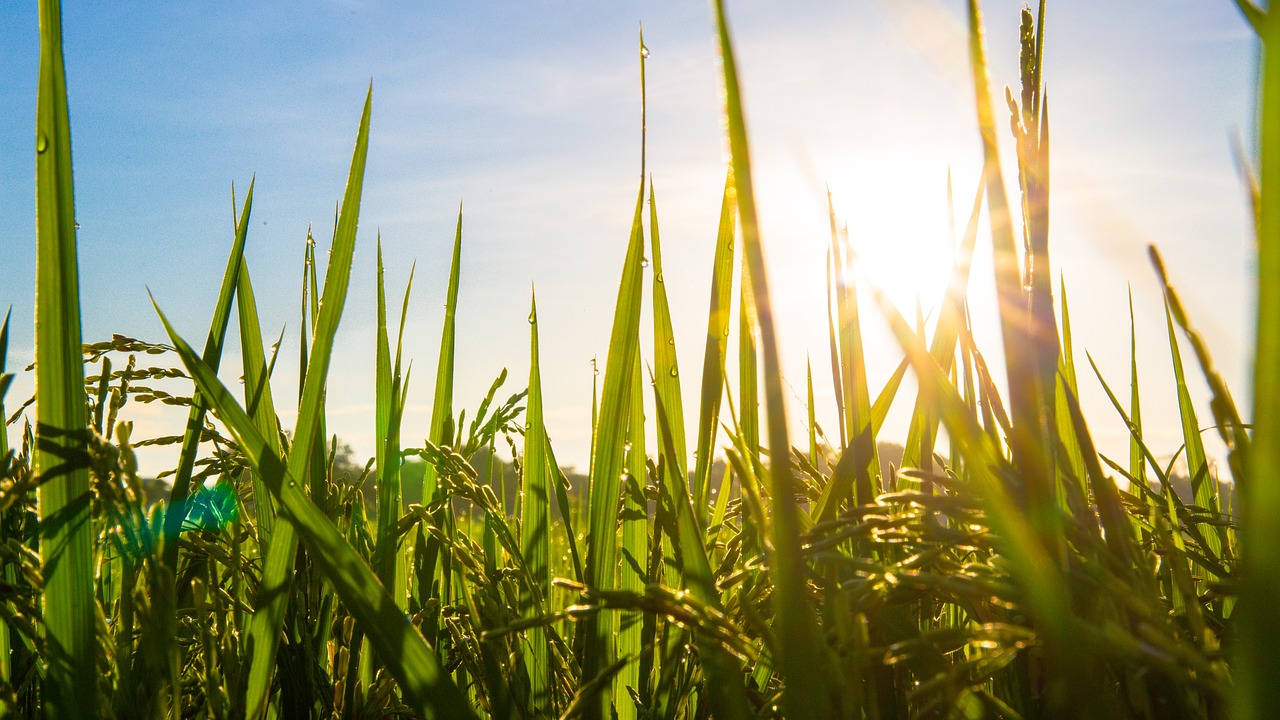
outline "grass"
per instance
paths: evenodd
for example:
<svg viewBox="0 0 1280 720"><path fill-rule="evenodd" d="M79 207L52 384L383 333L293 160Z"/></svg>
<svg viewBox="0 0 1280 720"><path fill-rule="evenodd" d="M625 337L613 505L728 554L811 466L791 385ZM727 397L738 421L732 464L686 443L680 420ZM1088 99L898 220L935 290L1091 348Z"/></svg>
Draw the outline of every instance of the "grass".
<svg viewBox="0 0 1280 720"><path fill-rule="evenodd" d="M1280 251L1280 92L1275 91L1280 21L1245 0L1237 1L1263 41L1257 206L1260 280L1254 416L1242 415L1153 248L1153 264L1161 282L1190 489L1180 491L1173 464L1159 464L1143 433L1135 342L1126 400L1093 368L1131 434L1126 465L1098 454L1081 404L1067 297L1053 298L1049 236L1049 112L1042 93L1045 2L1021 15L1020 87L1009 95L1019 203L1008 203L978 0L969 0L970 56L985 164L938 320L909 322L878 292L876 307L860 306L847 269L857 262L833 209L827 278L835 438L821 428L809 369L804 447L792 447L739 81L723 3L715 2L730 157L715 248L695 434L690 438L661 256L658 194L643 160L600 391L595 399L589 488L576 493L558 464L544 422L537 306L531 296L528 388L504 392L505 371L468 418L453 398L457 309L464 237L459 210L429 433L420 448L401 443L401 422L410 375L399 352L412 278L405 290L394 356L381 245L377 251L376 456L361 470L343 469L325 423L325 388L351 274L373 97L367 96L329 253L305 246L298 424L282 429L247 261L253 185L245 196L202 354L168 324L163 344L122 337L81 344L70 133L57 1L44 0L37 126L37 392L11 416L5 416L7 316L0 335L0 463L0 709L16 717L371 717L806 718L1264 717L1280 703L1280 626L1268 603L1280 589L1278 464L1280 300L1273 282ZM971 332L966 290L984 208L991 230L1008 387L998 387ZM883 387L870 384L863 358L862 315L884 314L905 358ZM149 505L132 449L165 441L182 445L168 500ZM1231 494L1207 457L1187 383L1199 371L1210 385L1212 422L1228 450ZM188 423L168 438L133 439L128 406L149 401L188 406ZM885 415L895 402L914 406L900 468L884 471L878 455ZM244 381L238 395L217 374L232 311L238 319ZM405 491L407 460L424 463L418 504ZM652 311L653 357L641 355L641 315ZM730 344L737 339L739 385L726 382ZM907 371L918 380L915 397L899 396ZM730 320L736 285L740 322L734 339ZM718 477L711 460L720 449L728 468ZM515 475L494 458L509 447ZM16 425L33 404L36 425ZM641 106L646 52L640 39Z"/></svg>

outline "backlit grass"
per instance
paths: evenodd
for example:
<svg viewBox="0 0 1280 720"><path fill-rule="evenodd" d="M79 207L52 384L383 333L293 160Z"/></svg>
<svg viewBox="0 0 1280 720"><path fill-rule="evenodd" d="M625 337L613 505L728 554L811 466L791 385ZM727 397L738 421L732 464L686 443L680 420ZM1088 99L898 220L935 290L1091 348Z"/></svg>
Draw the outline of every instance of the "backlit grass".
<svg viewBox="0 0 1280 720"><path fill-rule="evenodd" d="M379 717L798 718L1267 717L1280 703L1280 624L1269 603L1280 594L1280 439L1280 300L1274 280L1280 256L1280 54L1280 18L1236 0L1262 38L1260 154L1256 187L1260 274L1254 416L1245 421L1153 248L1161 284L1190 491L1182 491L1143 437L1137 346L1126 379L1078 372L1066 295L1054 299L1049 222L1049 118L1042 74L1045 5L1022 11L1020 80L1002 113L992 100L978 0L968 2L971 69L984 167L942 305L932 326L906 320L880 291L860 307L855 258L833 209L827 274L830 368L837 416L819 418L809 370L807 417L788 420L770 292L733 45L721 1L715 4L730 156L709 287L706 342L700 374L679 367L661 257L659 195L643 161L596 404L588 487L573 487L558 463L545 424L537 307L530 293L528 383L501 376L468 415L452 395L464 218L457 219L430 428L401 427L411 373L400 351L411 280L396 320L377 252L376 454L361 471L343 467L326 426L325 392L355 252L373 95L366 97L331 246L322 253L308 237L302 292L297 425L282 428L267 351L246 256L254 188L245 195L202 352L177 333L157 306L167 336L155 343L124 337L81 344L70 136L57 0L41 0L42 49L36 136L37 256L36 397L5 415L7 317L0 338L0 606L0 708L16 717ZM974 248L989 240L994 252L1002 346L976 347L966 297ZM1081 383L1100 381L1132 434L1126 464L1099 455L1078 397ZM883 314L905 358L884 385L872 385L865 370L862 317ZM133 451L137 444L181 444L167 500L149 504ZM188 422L167 438L134 439L128 409L146 401L187 406ZM218 376L232 312L238 321L243 383ZM1209 424L1224 440L1229 476L1218 477L1200 436ZM884 437L884 418L894 403L913 407L906 438ZM1211 387L1209 413L1193 405L1186 385L1200 372ZM878 452L886 440L903 442L902 466L886 471ZM986 371L992 353L1004 358L1007 385ZM1005 178L999 153L1014 149L1019 174ZM735 342L740 379L732 387L725 369ZM685 403L697 403L698 427L685 428ZM917 379L915 396L899 394L907 371ZM651 332L653 355L642 354L641 334ZM640 41L641 107L646 56Z"/></svg>

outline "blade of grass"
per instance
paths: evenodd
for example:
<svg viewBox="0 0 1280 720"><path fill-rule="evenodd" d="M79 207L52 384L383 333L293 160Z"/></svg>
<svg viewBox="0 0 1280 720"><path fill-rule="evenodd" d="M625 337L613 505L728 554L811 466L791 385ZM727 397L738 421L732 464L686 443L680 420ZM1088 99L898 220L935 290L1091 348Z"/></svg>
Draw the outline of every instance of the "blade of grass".
<svg viewBox="0 0 1280 720"><path fill-rule="evenodd" d="M4 400L14 376L6 371L9 329L12 307L7 309L3 323L0 327L0 462L6 461L10 452ZM0 620L0 681L10 683L12 679L10 625L8 621ZM3 580L12 585L16 579L16 570L11 563L6 563L3 572ZM4 522L4 514L0 510L0 523Z"/></svg>
<svg viewBox="0 0 1280 720"><path fill-rule="evenodd" d="M1194 504L1216 515L1219 511L1218 503L1217 480L1210 472L1197 417L1188 389L1168 298L1166 297L1165 308L1169 347L1175 379L1179 411L1183 433L1185 457L1192 490ZM1209 528L1205 537L1208 543L1207 549L1216 559L1222 555L1226 528L1218 527ZM1218 577L1209 577L1209 581L1216 581Z"/></svg>
<svg viewBox="0 0 1280 720"><path fill-rule="evenodd" d="M836 280L835 289L838 325L837 338L840 360L840 375L844 430L840 437L849 439L845 451L852 451L858 458L855 468L854 502L870 503L876 493L872 478L875 473L876 458L874 438L870 433L870 400L858 299L858 290L852 266L854 260L847 233L841 234L837 227L837 220L830 190L827 195L832 257ZM821 516L830 517L844 497L828 496L827 502L819 502ZM849 491L841 487L842 495Z"/></svg>
<svg viewBox="0 0 1280 720"><path fill-rule="evenodd" d="M636 361L641 306L644 238L641 221L644 197L643 181L635 205L631 235L619 289L606 363L593 455L588 514L587 552L584 573L588 587L606 589L614 588L618 554L617 533L625 441L631 395L632 365ZM581 626L585 639L581 678L596 678L614 663L614 651L610 617L596 613L583 619ZM611 689L604 686L597 697L599 701L588 717L608 717Z"/></svg>
<svg viewBox="0 0 1280 720"><path fill-rule="evenodd" d="M1162 258L1154 246L1150 246L1149 251L1164 290L1172 317L1188 338L1211 392L1211 410L1221 438L1228 451L1228 460L1233 476L1237 482L1248 482L1244 470L1244 458L1248 457L1250 444L1249 436L1230 391L1221 375L1216 369L1203 338L1190 324L1185 308L1176 291L1169 282Z"/></svg>
<svg viewBox="0 0 1280 720"><path fill-rule="evenodd" d="M654 329L654 388L671 414L672 447L677 454L680 468L687 467L687 448L681 387L671 312L664 281L655 190L650 179L649 207L650 211L651 258L653 270L652 296ZM682 476L680 480L687 494L687 481ZM660 451L665 452L665 447L659 447Z"/></svg>
<svg viewBox="0 0 1280 720"><path fill-rule="evenodd" d="M707 336L704 354L699 411L699 422L693 481L693 502L701 525L708 511L714 450L725 378L728 338L730 330L730 310L733 275L734 243L737 209L732 166L728 169L722 201L713 265Z"/></svg>
<svg viewBox="0 0 1280 720"><path fill-rule="evenodd" d="M639 323L642 306L644 257L643 209L646 177L646 88L645 63L648 53L640 36L641 142L640 179L629 242L616 302L597 421L594 430L589 492L588 531L585 574L588 588L611 589L615 586L618 561L617 533L626 453L625 443L630 422L633 385L639 358ZM615 661L613 614L603 617L597 613L587 617L581 625L583 646L580 678L593 679L608 674ZM587 712L589 720L601 720L612 715L611 685L605 683Z"/></svg>
<svg viewBox="0 0 1280 720"><path fill-rule="evenodd" d="M280 439L280 431L270 384L271 369L266 361L257 306L247 262L242 261L236 291L245 391L245 406L259 432L276 454L284 454ZM259 538L265 545L272 538L276 512L273 499L259 476L255 472L253 480L255 508Z"/></svg>
<svg viewBox="0 0 1280 720"><path fill-rule="evenodd" d="M632 364L631 397L628 407L628 422L625 467L622 478L621 537L621 551L617 582L618 589L642 593L649 580L647 572L648 526L648 504L644 494L646 479L645 419L641 362L638 343ZM619 657L638 658L643 650L642 625L645 616L641 611L622 610L614 614L617 622L617 651ZM638 717L636 704L630 700L628 689L638 693L641 688L640 662L629 662L615 678L614 692L617 720L634 720Z"/></svg>
<svg viewBox="0 0 1280 720"><path fill-rule="evenodd" d="M1268 13L1257 6L1250 0L1235 0L1236 5L1242 14L1249 23L1254 32L1261 35L1265 26Z"/></svg>
<svg viewBox="0 0 1280 720"><path fill-rule="evenodd" d="M36 121L36 299L35 303L36 429L34 471L40 482L39 503L47 671L43 693L48 718L94 717L99 711L97 685L98 664L94 588L94 533L91 511L87 450L88 434L84 392L71 142L59 1L41 0L38 5L41 43Z"/></svg>
<svg viewBox="0 0 1280 720"><path fill-rule="evenodd" d="M310 355L307 360L297 424L287 463L289 478L305 478L320 427L326 378L337 328L345 302L353 256L367 150L372 87L366 96L341 211L335 225L334 241L325 278L323 300L312 306L318 311ZM277 524L263 567L259 593L245 643L251 654L245 704L250 718L260 718L266 710L270 694L272 672L292 576L291 572L297 543L296 527L293 523Z"/></svg>
<svg viewBox="0 0 1280 720"><path fill-rule="evenodd" d="M6 372L8 338L12 307L8 307L5 318L0 327L0 458L7 456L10 448L6 421L7 417L4 407L4 398L13 380L13 374ZM7 663L7 655L0 657L0 662Z"/></svg>
<svg viewBox="0 0 1280 720"><path fill-rule="evenodd" d="M450 271L437 372L429 439L435 445L452 442L445 435L452 435L453 384L456 340L456 313L460 281L460 262L462 235L462 209L460 204L457 222ZM436 483L436 469L428 464L424 472L422 499L426 501L435 497Z"/></svg>
<svg viewBox="0 0 1280 720"><path fill-rule="evenodd" d="M462 207L460 202L455 235L437 368L431 421L428 439L434 445L454 444L462 429L455 426L452 407L456 340L456 313L460 279L460 264L462 233ZM450 561L448 554L442 552L435 537L423 534L420 527L417 538L426 550L420 561L422 569L415 593L418 606L426 606L434 593L438 593L440 602L447 602L449 593ZM422 481L422 502L438 501L437 469L427 462ZM445 503L434 513L432 522L435 527L449 529L453 527L452 508ZM439 644L438 615L432 614L424 623L423 632L431 643ZM439 580L438 590L434 585Z"/></svg>
<svg viewBox="0 0 1280 720"><path fill-rule="evenodd" d="M522 615L531 618L541 604L539 598L547 598L550 591L550 527L551 511L549 489L551 478L543 413L536 301L531 291L530 332L530 371L526 415L525 458L521 510L521 551L528 574L533 579L534 587L522 587ZM536 625L527 632L530 659L528 663L532 715L538 717L550 716L552 671L546 629ZM564 521L568 524L568 513Z"/></svg>
<svg viewBox="0 0 1280 720"><path fill-rule="evenodd" d="M379 237L377 252L377 322L375 383L376 387L376 411L375 432L379 441L376 447L377 487L377 536L374 565L381 581L393 594L402 610L407 606L404 557L398 552L398 524L402 510L401 485L400 426L403 412L404 378L401 372L401 339L398 340L394 366L390 355L382 249ZM413 274L411 270L402 308L400 328L402 338Z"/></svg>
<svg viewBox="0 0 1280 720"><path fill-rule="evenodd" d="M742 283L752 285L764 367L766 413L771 454L768 474L774 502L771 529L773 551L771 562L775 588L774 599L778 621L778 647L774 660L786 688L782 703L789 716L798 720L832 717L834 691L827 685L824 640L813 608L806 595L807 571L800 550L801 512L795 501L795 483L789 463L789 438L786 420L778 345L775 331L757 219L746 130L736 67L722 0L714 1L725 94L725 107L735 187L743 236L743 251L748 270Z"/></svg>
<svg viewBox="0 0 1280 720"><path fill-rule="evenodd" d="M664 476L667 482L663 489L662 502L668 504L676 520L676 534L672 539L680 565L681 577L693 598L708 608L722 612L723 607L689 496L683 485L684 470L677 461ZM695 637L703 669L708 679L705 692L718 720L738 720L750 717L742 676L733 659L722 646L699 633ZM679 458L674 444L673 418L667 411L663 395L655 391L655 398L659 437L665 458ZM727 486L721 492L728 494Z"/></svg>

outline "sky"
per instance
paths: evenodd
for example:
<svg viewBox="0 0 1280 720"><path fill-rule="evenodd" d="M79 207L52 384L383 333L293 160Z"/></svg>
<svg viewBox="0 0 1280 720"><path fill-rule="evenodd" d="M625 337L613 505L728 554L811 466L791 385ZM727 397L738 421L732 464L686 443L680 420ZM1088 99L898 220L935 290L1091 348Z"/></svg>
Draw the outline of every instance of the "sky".
<svg viewBox="0 0 1280 720"><path fill-rule="evenodd" d="M502 369L511 372L502 397L525 387L530 290L536 287L548 432L562 462L584 468L589 454L593 357L604 358L640 173L639 29L647 46L647 165L657 194L665 276L691 424L704 340L712 255L727 158L711 6L702 2L569 1L421 3L337 0L316 2L66 3L63 23L73 142L84 338L88 343L118 333L159 342L164 336L147 291L194 345L205 336L232 237L232 201L256 181L247 253L268 344L284 332L274 385L285 427L297 378L299 279L307 228L326 245L349 167L362 101L372 82L371 139L353 276L329 381L328 426L365 459L374 449L374 247L383 241L389 295L398 298L416 262L403 351L414 366L403 444L418 445L428 430L450 252L459 205L464 218L455 400L470 416ZM1121 396L1128 389L1128 291L1134 295L1146 428L1159 454L1171 454L1181 442L1162 302L1145 250L1154 242L1237 399L1249 405L1255 260L1234 144L1252 154L1255 41L1230 0L1077 0L1048 3L1044 68L1052 132L1051 253L1068 292L1085 408L1103 451L1123 455L1126 437L1083 356L1087 350ZM824 272L827 186L863 261L861 277L880 285L907 315L936 307L950 258L946 178L952 176L958 215L973 202L981 159L960 0L870 0L793 3L735 0L728 3L753 156L769 278L774 292L793 433L800 438L806 359L813 357L819 421L834 429L835 413L828 376ZM34 121L39 33L34 3L3 3L0 16L0 308L13 307L9 368L31 362L34 273ZM993 90L1016 83L1018 1L985 1ZM987 236L981 236L971 292L978 341L999 367ZM868 315L868 370L873 387L885 382L902 355L872 310ZM157 406L133 406L134 438L176 432L182 414ZM910 410L909 386L889 419L886 434L902 433ZM168 469L174 452L155 449L142 456L144 474ZM31 392L31 373L21 373L5 404L12 409ZM233 340L221 376L230 384L240 374ZM1204 381L1192 370L1190 383L1207 423ZM1006 162L1014 152L1008 134L1000 138Z"/></svg>

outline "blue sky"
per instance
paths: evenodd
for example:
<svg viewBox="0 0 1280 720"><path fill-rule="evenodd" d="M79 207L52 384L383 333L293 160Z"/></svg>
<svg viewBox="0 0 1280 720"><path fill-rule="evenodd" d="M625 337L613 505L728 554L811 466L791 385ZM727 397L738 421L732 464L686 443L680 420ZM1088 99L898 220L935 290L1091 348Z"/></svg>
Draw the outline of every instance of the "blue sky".
<svg viewBox="0 0 1280 720"><path fill-rule="evenodd" d="M504 366L514 391L526 376L529 289L537 286L549 431L564 462L585 465L589 435L592 356L603 357L639 172L638 28L642 21L648 46L649 164L657 188L667 285L675 313L682 374L690 397L699 375L711 256L725 161L710 8L702 2L552 2L393 3L351 2L67 3L64 12L86 341L121 333L157 340L163 335L145 294L148 286L188 339L203 338L230 242L232 182L240 197L257 174L248 256L269 341L286 328L276 392L286 398L295 386L298 274L307 227L325 243L342 190L364 92L373 83L371 146L353 280L330 385L330 428L368 456L373 449L373 241L381 232L393 295L418 263L405 352L416 363L404 438L409 446L426 435L450 244L459 201L465 211L457 403L472 409ZM1077 0L1049 3L1045 61L1054 150L1052 251L1067 283L1076 339L1119 387L1127 385L1127 286L1135 291L1150 430L1173 452L1178 433L1160 301L1144 252L1155 241L1237 396L1247 402L1253 267L1244 197L1232 158L1231 138L1251 136L1254 42L1229 0ZM953 172L958 206L967 206L975 188L980 150L964 50L963 2L947 0L778 3L730 2L788 378L800 390L806 356L826 358L822 279L826 223L822 186L829 184L873 275L907 308L918 289L928 309L947 255L946 176ZM38 40L34 3L5 3L0 21L0 306L14 306L10 365L30 361L33 272L33 129ZM986 1L994 88L1015 82L1017 1ZM1080 357L1085 398L1104 448L1124 440ZM899 357L886 337L872 326L871 382L885 379ZM150 407L135 415L141 437L173 426L170 417ZM818 375L819 413L833 418L828 382ZM974 282L975 315L990 307L989 288ZM996 335L978 328L990 355L998 355ZM31 389L24 377L7 400L11 406ZM168 456L154 452L143 460L162 470Z"/></svg>

